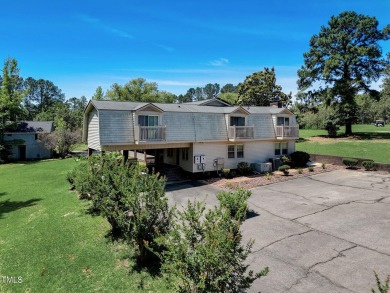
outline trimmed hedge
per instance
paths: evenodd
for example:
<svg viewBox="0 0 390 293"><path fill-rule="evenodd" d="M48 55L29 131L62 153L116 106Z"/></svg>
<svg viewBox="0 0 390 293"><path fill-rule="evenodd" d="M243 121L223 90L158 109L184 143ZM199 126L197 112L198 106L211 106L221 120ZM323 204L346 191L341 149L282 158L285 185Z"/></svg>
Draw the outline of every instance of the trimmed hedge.
<svg viewBox="0 0 390 293"><path fill-rule="evenodd" d="M295 151L297 152L292 153L289 155L291 162L292 167L306 167L306 165L309 161L310 160L310 156L308 153L300 151Z"/></svg>
<svg viewBox="0 0 390 293"><path fill-rule="evenodd" d="M373 170L375 168L375 164L374 161L370 160L364 160L366 161L362 161L361 165L362 163L362 165L365 169L367 171Z"/></svg>
<svg viewBox="0 0 390 293"><path fill-rule="evenodd" d="M358 164L358 160L354 158L343 158L342 160L343 164L347 166L347 168L353 169L354 167L355 169Z"/></svg>

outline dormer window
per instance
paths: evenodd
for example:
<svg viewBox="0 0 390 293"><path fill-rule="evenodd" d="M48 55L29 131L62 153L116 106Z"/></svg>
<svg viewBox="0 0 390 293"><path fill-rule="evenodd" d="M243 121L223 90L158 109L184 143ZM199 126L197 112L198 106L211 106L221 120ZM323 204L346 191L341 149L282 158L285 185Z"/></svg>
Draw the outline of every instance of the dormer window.
<svg viewBox="0 0 390 293"><path fill-rule="evenodd" d="M245 117L231 116L230 119L230 126L245 126Z"/></svg>
<svg viewBox="0 0 390 293"><path fill-rule="evenodd" d="M277 125L280 126L285 125L283 126L288 126L290 125L289 121L289 117L277 117Z"/></svg>
<svg viewBox="0 0 390 293"><path fill-rule="evenodd" d="M158 118L160 118L156 115L139 115L138 118L138 125L141 126L158 126Z"/></svg>

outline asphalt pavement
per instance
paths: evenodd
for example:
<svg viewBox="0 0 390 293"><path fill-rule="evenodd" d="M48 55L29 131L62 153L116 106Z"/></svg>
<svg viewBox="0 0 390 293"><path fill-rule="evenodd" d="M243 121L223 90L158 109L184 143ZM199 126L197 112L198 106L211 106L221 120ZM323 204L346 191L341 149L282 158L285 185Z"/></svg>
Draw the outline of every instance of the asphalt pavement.
<svg viewBox="0 0 390 293"><path fill-rule="evenodd" d="M255 240L252 251L247 260L251 270L259 271L267 265L270 271L267 277L256 280L248 292L272 293L277 292L333 292L370 292L376 285L374 270L378 273L382 280L390 273L390 174L379 174L375 172L365 172L350 170L337 170L334 171L252 189L252 195L249 200L250 216L242 225L243 241ZM205 200L207 208L217 204L216 195L220 188L195 181L182 183L167 190L167 195L171 204L176 204L179 209L185 206L188 200Z"/></svg>

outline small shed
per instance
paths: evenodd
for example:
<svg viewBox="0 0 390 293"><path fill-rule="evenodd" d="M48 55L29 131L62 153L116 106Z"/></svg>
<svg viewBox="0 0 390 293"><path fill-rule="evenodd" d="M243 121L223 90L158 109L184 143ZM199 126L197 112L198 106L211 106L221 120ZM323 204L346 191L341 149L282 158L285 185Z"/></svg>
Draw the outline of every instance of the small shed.
<svg viewBox="0 0 390 293"><path fill-rule="evenodd" d="M53 121L21 121L13 128L7 128L4 133L4 142L12 146L12 154L10 159L15 160L21 160L44 159L52 157L52 151L46 147L40 139L40 134L51 133L54 129L53 125Z"/></svg>

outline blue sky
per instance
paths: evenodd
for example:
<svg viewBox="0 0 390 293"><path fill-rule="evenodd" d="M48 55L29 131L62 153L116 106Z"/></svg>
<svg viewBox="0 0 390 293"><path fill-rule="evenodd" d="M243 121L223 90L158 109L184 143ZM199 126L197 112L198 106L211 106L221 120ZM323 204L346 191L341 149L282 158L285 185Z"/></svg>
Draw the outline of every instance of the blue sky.
<svg viewBox="0 0 390 293"><path fill-rule="evenodd" d="M0 8L0 60L2 64L8 56L18 59L21 76L47 79L52 81L65 93L67 98L85 96L89 99L99 85L106 91L114 81L122 85L131 79L141 77L158 83L160 89L183 95L188 88L213 83L225 84L242 82L246 76L267 67L275 67L278 82L285 92L296 92L296 72L303 63L303 53L308 50L310 36L318 33L322 25L326 25L331 16L349 10L376 17L381 28L390 23L390 0L320 0L291 0L191 1L117 1L81 1L48 1L3 1ZM383 53L390 52L390 41L382 44Z"/></svg>

